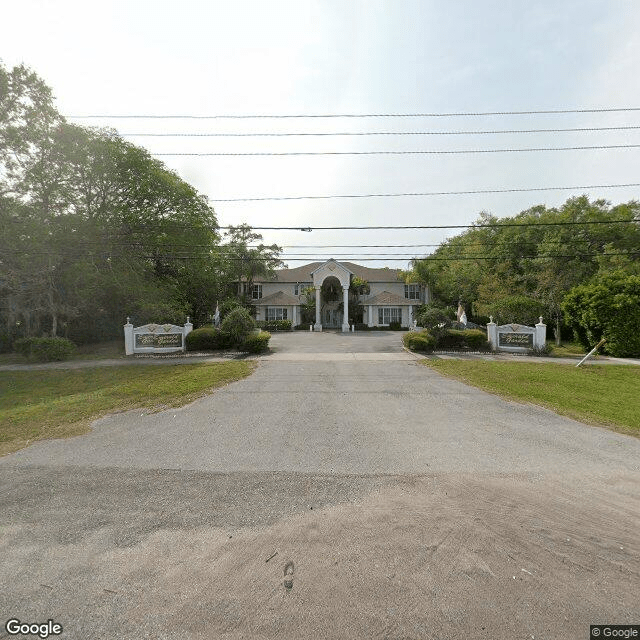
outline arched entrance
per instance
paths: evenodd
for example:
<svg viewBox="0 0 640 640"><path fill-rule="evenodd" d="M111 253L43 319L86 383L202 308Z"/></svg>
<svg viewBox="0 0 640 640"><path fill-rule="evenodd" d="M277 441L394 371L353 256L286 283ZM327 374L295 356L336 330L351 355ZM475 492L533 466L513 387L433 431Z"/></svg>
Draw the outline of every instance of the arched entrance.
<svg viewBox="0 0 640 640"><path fill-rule="evenodd" d="M314 327L315 331L322 331L324 321L329 326L340 328L344 331L349 331L348 319L349 315L349 306L348 295L352 272L343 265L331 259L312 272L313 279L316 295L316 321Z"/></svg>
<svg viewBox="0 0 640 640"><path fill-rule="evenodd" d="M321 319L323 328L329 328L336 329L341 328L343 323L344 305L342 299L342 287L339 280L334 276L329 276L324 279L321 288Z"/></svg>

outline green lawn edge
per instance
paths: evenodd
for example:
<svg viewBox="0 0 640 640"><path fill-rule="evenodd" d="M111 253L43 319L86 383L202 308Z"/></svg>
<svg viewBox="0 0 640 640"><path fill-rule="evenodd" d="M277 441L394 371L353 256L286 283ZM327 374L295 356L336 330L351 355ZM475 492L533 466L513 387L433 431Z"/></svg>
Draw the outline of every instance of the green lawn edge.
<svg viewBox="0 0 640 640"><path fill-rule="evenodd" d="M0 371L0 456L15 452L39 440L72 437L89 432L92 422L109 414L141 408L148 412L156 412L167 408L184 406L220 387L249 376L258 365L255 361L246 360L220 363L166 364L143 367L119 366L76 369L25 371Z"/></svg>
<svg viewBox="0 0 640 640"><path fill-rule="evenodd" d="M494 362L478 360L449 360L423 359L418 362L445 376L468 384L508 400L540 406L589 425L597 426L640 438L640 368L622 365L594 365L578 368L571 364L551 363L528 363Z"/></svg>

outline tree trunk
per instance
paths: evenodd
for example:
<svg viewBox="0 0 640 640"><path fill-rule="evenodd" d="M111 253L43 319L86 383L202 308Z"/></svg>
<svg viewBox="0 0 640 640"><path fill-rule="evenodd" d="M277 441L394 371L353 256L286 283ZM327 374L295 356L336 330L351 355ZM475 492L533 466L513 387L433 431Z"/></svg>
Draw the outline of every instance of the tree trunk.
<svg viewBox="0 0 640 640"><path fill-rule="evenodd" d="M58 322L57 313L54 311L52 314L52 329L51 334L52 332L52 337L57 337L57 328Z"/></svg>
<svg viewBox="0 0 640 640"><path fill-rule="evenodd" d="M560 321L560 317L556 315L555 339L555 342L556 346L560 346L561 342Z"/></svg>

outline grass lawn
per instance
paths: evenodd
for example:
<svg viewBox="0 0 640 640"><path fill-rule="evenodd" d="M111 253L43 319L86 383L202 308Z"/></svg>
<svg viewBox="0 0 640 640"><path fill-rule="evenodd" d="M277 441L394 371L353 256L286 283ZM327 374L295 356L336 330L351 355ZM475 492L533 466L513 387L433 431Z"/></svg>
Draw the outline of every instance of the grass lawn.
<svg viewBox="0 0 640 640"><path fill-rule="evenodd" d="M550 354L553 357L575 357L584 356L587 352L581 344L577 343L564 343L557 347L554 342L548 340L547 344L552 350ZM598 357L596 353L594 357Z"/></svg>
<svg viewBox="0 0 640 640"><path fill-rule="evenodd" d="M554 411L586 423L602 425L623 433L640 436L640 367L620 365L593 365L577 368L573 365L545 363L494 362L478 360L422 360L423 364L446 376L452 377L508 399L541 405Z"/></svg>
<svg viewBox="0 0 640 640"><path fill-rule="evenodd" d="M184 405L216 388L250 375L256 366L252 361L233 362L186 365L120 366L72 370L18 371L0 372L0 456L27 446L35 440L74 436L87 432L92 421L106 414L141 407L151 411Z"/></svg>

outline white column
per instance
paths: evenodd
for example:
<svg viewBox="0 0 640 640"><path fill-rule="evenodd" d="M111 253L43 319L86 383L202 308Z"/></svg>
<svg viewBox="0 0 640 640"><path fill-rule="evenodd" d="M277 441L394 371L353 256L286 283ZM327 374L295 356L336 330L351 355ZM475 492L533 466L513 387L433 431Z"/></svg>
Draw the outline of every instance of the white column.
<svg viewBox="0 0 640 640"><path fill-rule="evenodd" d="M187 317L187 321L184 326L183 329L183 345L182 350L185 351L186 349L186 337L193 329L193 325L190 321L190 317L188 315Z"/></svg>
<svg viewBox="0 0 640 640"><path fill-rule="evenodd" d="M368 305L368 323L367 323L369 327L373 326L373 307L372 305Z"/></svg>
<svg viewBox="0 0 640 640"><path fill-rule="evenodd" d="M540 316L539 321L535 326L534 345L535 348L543 348L546 343L546 324L544 324L542 316Z"/></svg>
<svg viewBox="0 0 640 640"><path fill-rule="evenodd" d="M348 308L348 293L349 289L347 285L347 287L343 287L343 316L342 331L347 333L350 329L349 323Z"/></svg>
<svg viewBox="0 0 640 640"><path fill-rule="evenodd" d="M131 318L127 317L127 323L124 327L125 349L125 355L132 355L134 352L134 347L133 324L130 323L130 319Z"/></svg>
<svg viewBox="0 0 640 640"><path fill-rule="evenodd" d="M408 310L408 324L407 326L411 327L413 322L413 306L411 305L409 305Z"/></svg>
<svg viewBox="0 0 640 640"><path fill-rule="evenodd" d="M292 319L291 317L292 323L292 328L293 328L298 324L297 321L297 306L293 304L292 309Z"/></svg>
<svg viewBox="0 0 640 640"><path fill-rule="evenodd" d="M493 318L494 317L490 316L490 321L487 325L487 337L492 349L497 351L498 347L498 338L497 325L493 322Z"/></svg>
<svg viewBox="0 0 640 640"><path fill-rule="evenodd" d="M321 308L320 295L321 286L315 286L316 294L316 320L314 330L318 331L322 331L322 327L320 313Z"/></svg>

